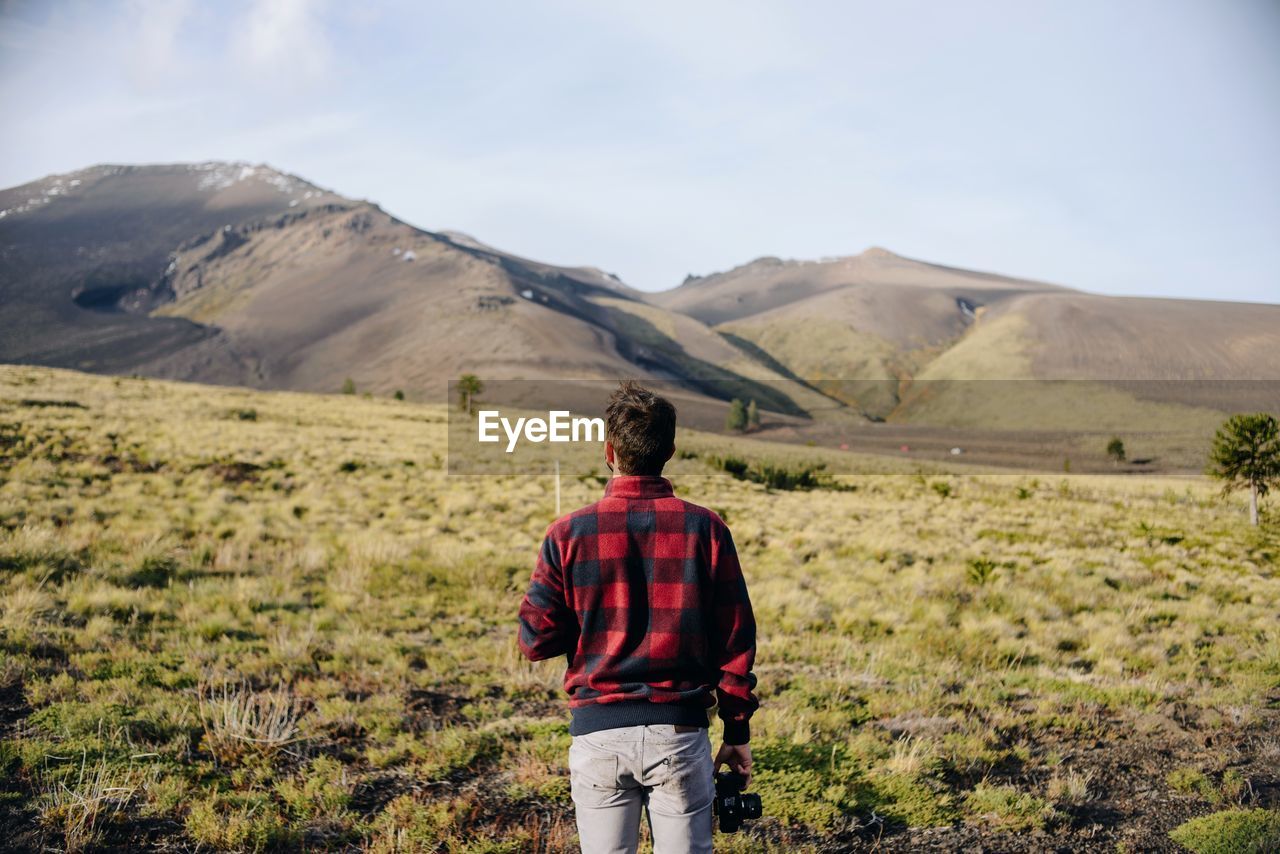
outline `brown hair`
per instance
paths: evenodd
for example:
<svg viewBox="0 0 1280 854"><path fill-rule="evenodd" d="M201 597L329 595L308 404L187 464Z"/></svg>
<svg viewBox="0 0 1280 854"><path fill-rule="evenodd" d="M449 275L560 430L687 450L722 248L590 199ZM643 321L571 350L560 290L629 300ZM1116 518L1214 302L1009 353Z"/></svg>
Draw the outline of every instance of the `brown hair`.
<svg viewBox="0 0 1280 854"><path fill-rule="evenodd" d="M673 451L676 425L676 409L669 401L632 381L623 381L612 395L606 410L606 437L612 443L619 473L627 475L660 475L666 461Z"/></svg>

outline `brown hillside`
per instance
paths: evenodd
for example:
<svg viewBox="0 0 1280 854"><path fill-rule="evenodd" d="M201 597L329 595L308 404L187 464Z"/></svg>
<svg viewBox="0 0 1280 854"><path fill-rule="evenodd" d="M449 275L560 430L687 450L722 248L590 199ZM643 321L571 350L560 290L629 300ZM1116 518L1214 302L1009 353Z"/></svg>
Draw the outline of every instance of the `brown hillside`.
<svg viewBox="0 0 1280 854"><path fill-rule="evenodd" d="M98 167L4 192L1 222L2 360L287 389L336 390L350 376L360 389L439 395L449 379L470 371L489 379L664 377L712 398L741 393L776 411L801 412L791 395L815 394L785 379L699 322L649 306L614 276L592 267L561 268L501 252L463 234L436 234L409 226L369 203L346 199L266 167L237 164L205 164L192 166Z"/></svg>

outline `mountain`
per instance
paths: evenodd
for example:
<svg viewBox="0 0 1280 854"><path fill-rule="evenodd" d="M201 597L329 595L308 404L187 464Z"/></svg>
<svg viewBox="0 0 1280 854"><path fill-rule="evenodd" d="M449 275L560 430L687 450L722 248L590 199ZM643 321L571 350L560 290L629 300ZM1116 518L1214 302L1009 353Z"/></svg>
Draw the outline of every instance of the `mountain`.
<svg viewBox="0 0 1280 854"><path fill-rule="evenodd" d="M1057 290L1054 286L939 266L907 259L876 246L858 255L815 262L762 258L726 272L687 280L682 286L654 297L654 302L706 322L732 338L757 347L794 374L805 378L834 396L883 417L897 402L896 381L911 377L938 352L957 340L986 306L1017 294Z"/></svg>
<svg viewBox="0 0 1280 854"><path fill-rule="evenodd" d="M1280 306L1101 296L1046 283L922 262L879 248L819 262L765 258L655 294L640 293L599 268L555 266L507 253L463 233L417 229L367 201L352 199L264 165L219 163L94 167L0 192L0 360L276 389L337 391L349 377L360 391L440 397L448 379L475 372L497 393L498 380L585 380L581 399L597 403L601 386L622 377L646 377L674 389L692 426L722 428L725 400L753 399L768 413L766 434L796 441L833 441L874 422L982 427L1104 429L1190 419L1199 431L1225 411L1256 406L1244 384L1224 386L1221 380L1280 379Z"/></svg>
<svg viewBox="0 0 1280 854"><path fill-rule="evenodd" d="M183 320L150 318L146 312L169 299L164 278L172 251L184 241L227 225L332 203L338 197L291 176L239 164L210 163L172 166L98 166L0 192L0 359L120 372L172 354L214 336L216 332Z"/></svg>
<svg viewBox="0 0 1280 854"><path fill-rule="evenodd" d="M918 388L931 380L949 383L951 393L970 380L1079 381L1125 385L1129 395L1175 403L1202 403L1212 390L1192 381L1280 380L1280 306L1185 300L1102 296L1046 283L953 268L906 258L877 247L857 255L816 262L763 258L722 273L689 279L681 286L653 297L655 303L704 321L723 334L766 353L785 370L876 417L911 420L920 416Z"/></svg>
<svg viewBox="0 0 1280 854"><path fill-rule="evenodd" d="M514 256L455 232L434 233L406 224L369 202L348 199L266 166L212 163L195 165L101 166L0 192L0 331L0 360L271 388L334 391L350 376L361 390L440 394L446 380L470 371L491 379L606 379L637 375L673 379L696 392L720 398L731 388L780 412L802 413L795 398L826 399L777 373L696 320L654 307L612 275L590 267L562 268Z"/></svg>

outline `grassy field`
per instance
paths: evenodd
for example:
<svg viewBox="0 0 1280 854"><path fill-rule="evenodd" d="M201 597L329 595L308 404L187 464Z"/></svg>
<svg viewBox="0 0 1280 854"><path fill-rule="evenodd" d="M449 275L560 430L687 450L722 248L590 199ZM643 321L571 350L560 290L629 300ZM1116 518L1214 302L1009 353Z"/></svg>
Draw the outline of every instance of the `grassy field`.
<svg viewBox="0 0 1280 854"><path fill-rule="evenodd" d="M179 850L344 849L459 852L562 851L575 841L565 762L568 739L559 662L529 665L516 653L514 613L555 501L551 478L445 476L445 408L357 397L255 392L0 366L0 820L7 846ZM1168 833L1188 819L1239 807L1275 809L1280 803L1280 539L1274 523L1250 530L1239 497L1223 500L1206 481L1068 476L886 474L836 478L811 491L769 491L760 484L712 474L712 455L769 453L763 444L685 435L676 491L721 513L733 528L757 612L761 709L752 730L766 818L723 842L723 851L964 850L1180 851ZM603 483L589 475L565 481L565 509L596 499Z"/></svg>

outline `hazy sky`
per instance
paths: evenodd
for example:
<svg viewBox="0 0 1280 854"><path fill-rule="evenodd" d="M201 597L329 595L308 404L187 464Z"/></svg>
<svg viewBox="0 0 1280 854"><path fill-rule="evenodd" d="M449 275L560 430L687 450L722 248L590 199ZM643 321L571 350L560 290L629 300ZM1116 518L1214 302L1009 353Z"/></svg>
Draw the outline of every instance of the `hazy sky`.
<svg viewBox="0 0 1280 854"><path fill-rule="evenodd" d="M766 255L800 258L853 254L873 244L929 261L1037 278L1095 291L1280 302L1280 3L1275 0L1155 0L1032 2L612 2L593 0L343 3L299 0L0 2L0 186L102 162L164 162L220 159L265 162L350 196L370 199L419 227L461 230L509 251L560 264L593 264L649 291Z"/></svg>

